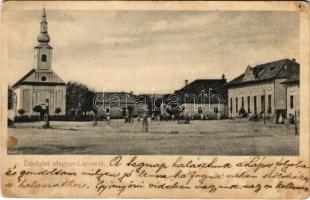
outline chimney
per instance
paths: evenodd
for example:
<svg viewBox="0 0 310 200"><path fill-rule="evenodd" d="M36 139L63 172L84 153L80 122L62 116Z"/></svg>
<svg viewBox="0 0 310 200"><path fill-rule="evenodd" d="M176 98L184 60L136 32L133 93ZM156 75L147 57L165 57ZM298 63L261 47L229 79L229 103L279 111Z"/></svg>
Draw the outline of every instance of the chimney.
<svg viewBox="0 0 310 200"><path fill-rule="evenodd" d="M222 80L225 80L226 78L224 72L222 75Z"/></svg>
<svg viewBox="0 0 310 200"><path fill-rule="evenodd" d="M185 86L189 85L188 84L188 80L186 78L185 82Z"/></svg>

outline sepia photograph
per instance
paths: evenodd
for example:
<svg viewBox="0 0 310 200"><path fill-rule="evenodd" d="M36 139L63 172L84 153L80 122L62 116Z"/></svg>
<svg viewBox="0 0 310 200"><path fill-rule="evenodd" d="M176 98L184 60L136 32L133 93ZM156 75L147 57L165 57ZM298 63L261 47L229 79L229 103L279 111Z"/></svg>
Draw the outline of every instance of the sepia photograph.
<svg viewBox="0 0 310 200"><path fill-rule="evenodd" d="M219 199L305 199L309 197L310 97L310 50L310 5L301 1L11 1L3 3L1 20L1 82L0 146L1 196L18 198L96 198Z"/></svg>
<svg viewBox="0 0 310 200"><path fill-rule="evenodd" d="M8 142L7 151L9 155L70 155L74 154L99 155L191 155L246 156L260 155L275 156L299 156L300 108L300 16L298 11L257 10L253 11L241 10L118 10L98 9L94 10L54 9L42 3L39 9L13 9L8 12L8 100Z"/></svg>

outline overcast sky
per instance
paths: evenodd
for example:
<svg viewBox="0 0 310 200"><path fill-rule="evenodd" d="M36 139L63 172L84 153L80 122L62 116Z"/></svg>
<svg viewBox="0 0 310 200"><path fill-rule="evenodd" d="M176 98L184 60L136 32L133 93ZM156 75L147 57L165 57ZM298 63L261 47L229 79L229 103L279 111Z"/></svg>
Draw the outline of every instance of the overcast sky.
<svg viewBox="0 0 310 200"><path fill-rule="evenodd" d="M47 16L49 32L51 39L50 45L54 48L53 52L52 69L65 81L77 81L83 83L96 90L115 91L133 91L137 93L149 93L153 91L157 93L168 93L181 88L184 84L185 79L192 81L196 79L219 78L224 73L229 81L243 72L248 64L254 66L258 64L285 58L295 58L299 61L298 47L299 43L299 16L297 12L274 12L258 11L254 12L240 11L100 11L59 11L47 9ZM9 46L10 66L9 83L12 84L33 68L34 60L33 48L37 43L36 38L38 34L41 16L41 11L13 11L9 14Z"/></svg>

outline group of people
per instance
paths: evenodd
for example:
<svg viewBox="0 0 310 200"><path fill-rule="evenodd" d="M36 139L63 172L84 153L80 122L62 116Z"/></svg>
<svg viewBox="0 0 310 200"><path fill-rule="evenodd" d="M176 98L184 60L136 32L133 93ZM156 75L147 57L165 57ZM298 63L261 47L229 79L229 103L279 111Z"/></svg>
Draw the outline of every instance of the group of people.
<svg viewBox="0 0 310 200"><path fill-rule="evenodd" d="M288 120L290 124L295 124L295 116L294 115L290 113L289 116Z"/></svg>
<svg viewBox="0 0 310 200"><path fill-rule="evenodd" d="M133 114L133 109L129 107L127 108L123 108L122 112L122 116L125 121L125 123L133 123L134 113Z"/></svg>
<svg viewBox="0 0 310 200"><path fill-rule="evenodd" d="M245 111L246 110L242 107L244 106L242 106L239 111L239 116L241 116L243 118L248 118L250 122L251 121L256 121L264 117L264 113L262 110L260 113L254 112L255 113L249 112L249 113Z"/></svg>
<svg viewBox="0 0 310 200"><path fill-rule="evenodd" d="M244 118L248 118L250 122L251 121L258 121L260 119L264 118L265 113L262 111L258 113L256 111L253 115L250 111L248 114L242 106L239 111L239 116L243 117ZM284 124L284 121L285 117L283 113L284 112L281 112L277 113L274 119L274 123L277 124ZM294 115L290 113L288 119L288 123L292 124L296 124L295 123L296 120Z"/></svg>

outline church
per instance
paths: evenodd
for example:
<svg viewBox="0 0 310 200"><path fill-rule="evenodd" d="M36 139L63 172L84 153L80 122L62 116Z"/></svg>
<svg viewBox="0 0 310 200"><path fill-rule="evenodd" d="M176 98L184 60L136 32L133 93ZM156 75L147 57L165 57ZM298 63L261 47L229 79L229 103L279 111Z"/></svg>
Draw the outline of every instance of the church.
<svg viewBox="0 0 310 200"><path fill-rule="evenodd" d="M50 39L48 32L48 24L46 18L46 13L44 8L40 24L40 32L37 38L38 44L34 48L34 56L35 60L34 64L34 68L29 71L29 72L13 85L13 107L15 116L25 115L28 116L36 116L40 114L36 112L32 109L36 106L49 106L49 115L53 116L56 115L65 115L66 107L66 85L64 81L53 71L51 67L52 63L52 52L53 48L49 45Z"/></svg>

